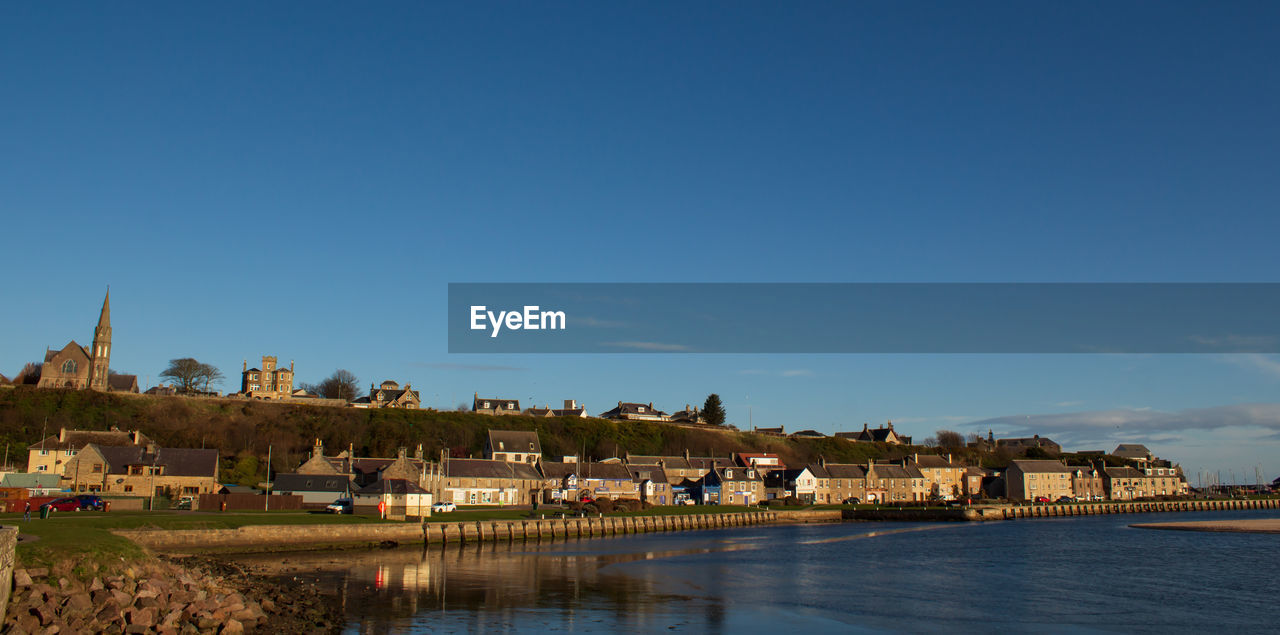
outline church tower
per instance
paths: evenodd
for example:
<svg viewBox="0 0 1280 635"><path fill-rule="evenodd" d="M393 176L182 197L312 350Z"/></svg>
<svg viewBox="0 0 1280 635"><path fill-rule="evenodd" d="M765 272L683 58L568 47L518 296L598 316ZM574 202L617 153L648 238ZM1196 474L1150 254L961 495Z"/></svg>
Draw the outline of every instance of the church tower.
<svg viewBox="0 0 1280 635"><path fill-rule="evenodd" d="M91 360L89 379L89 385L90 389L106 391L108 387L108 377L110 366L111 331L110 320L109 293L108 289L100 314L99 320L95 329L90 356Z"/></svg>

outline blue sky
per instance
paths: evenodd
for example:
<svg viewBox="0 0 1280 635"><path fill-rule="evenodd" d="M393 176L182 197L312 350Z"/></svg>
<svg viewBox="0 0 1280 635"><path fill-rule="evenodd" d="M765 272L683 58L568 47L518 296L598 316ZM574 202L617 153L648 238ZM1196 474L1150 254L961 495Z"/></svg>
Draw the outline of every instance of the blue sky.
<svg viewBox="0 0 1280 635"><path fill-rule="evenodd" d="M296 361L304 382L347 367L365 381L410 380L431 404L447 408L478 392L546 403L574 397L601 412L618 400L651 401L669 411L720 392L735 423L837 431L890 420L921 438L941 427L1021 432L1018 422L1076 447L1104 447L1137 438L1190 470L1278 471L1280 357L1200 355L811 355L483 356L447 354L445 302L449 282L989 282L1273 282L1280 258L1276 253L1280 90L1274 79L1280 9L1273 4L879 5L850 3L605 6L583 3L356 7L339 4L178 6L144 2L132 5L13 5L0 8L0 244L9 266L0 289L0 371L9 375L51 346L89 339L105 286L113 287L114 367L154 383L169 358L194 355L236 376L242 359L271 354Z"/></svg>

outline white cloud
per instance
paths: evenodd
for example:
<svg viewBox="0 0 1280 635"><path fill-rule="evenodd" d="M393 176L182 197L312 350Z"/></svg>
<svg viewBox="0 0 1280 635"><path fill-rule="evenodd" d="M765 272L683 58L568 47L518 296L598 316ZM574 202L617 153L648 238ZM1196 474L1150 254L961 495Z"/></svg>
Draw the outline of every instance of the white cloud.
<svg viewBox="0 0 1280 635"><path fill-rule="evenodd" d="M1280 403L1254 403L1191 409L1168 412L1148 408L1124 408L1051 414L1023 414L998 417L969 422L965 427L974 430L995 429L1002 435L1016 436L1036 434L1051 437L1059 443L1070 444L1154 440L1183 440L1187 433L1246 428L1262 431L1263 435L1280 433Z"/></svg>
<svg viewBox="0 0 1280 635"><path fill-rule="evenodd" d="M1255 354L1232 354L1218 356L1218 360L1244 368L1258 371L1273 377L1280 378L1280 359L1273 355Z"/></svg>

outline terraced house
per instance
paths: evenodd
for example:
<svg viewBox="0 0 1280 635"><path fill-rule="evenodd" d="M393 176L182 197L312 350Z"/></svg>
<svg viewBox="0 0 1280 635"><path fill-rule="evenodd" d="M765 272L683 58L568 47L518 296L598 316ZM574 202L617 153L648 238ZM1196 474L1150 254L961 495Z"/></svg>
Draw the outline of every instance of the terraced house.
<svg viewBox="0 0 1280 635"><path fill-rule="evenodd" d="M866 502L875 502L884 503L922 501L926 499L928 490L923 475L916 467L891 464L879 464L868 461L866 472Z"/></svg>
<svg viewBox="0 0 1280 635"><path fill-rule="evenodd" d="M174 498L184 495L196 495L216 492L218 488L218 451L214 449L160 448L153 446L103 446L89 444L67 463L62 480L65 487L75 492L146 496L160 495Z"/></svg>
<svg viewBox="0 0 1280 635"><path fill-rule="evenodd" d="M444 460L441 500L461 505L482 505L487 504L510 505L532 505L544 486L542 474L533 465L486 459L451 459Z"/></svg>
<svg viewBox="0 0 1280 635"><path fill-rule="evenodd" d="M1010 500L1033 501L1042 498L1052 501L1064 496L1074 496L1075 486L1073 477L1077 469L1055 460L1013 460L1005 473L1006 495Z"/></svg>
<svg viewBox="0 0 1280 635"><path fill-rule="evenodd" d="M962 496L966 489L965 478L966 466L953 462L951 456L925 455L914 454L906 460L907 464L919 470L923 477L930 496L949 500Z"/></svg>
<svg viewBox="0 0 1280 635"><path fill-rule="evenodd" d="M70 430L62 428L57 435L48 437L28 447L29 454L27 471L60 475L64 473L67 463L88 445L93 444L100 446L145 446L151 443L150 439L138 431L123 431L114 427L109 430L100 431L90 430Z"/></svg>
<svg viewBox="0 0 1280 635"><path fill-rule="evenodd" d="M713 469L704 476L701 483L702 503L707 504L740 505L753 505L764 499L764 489L763 480L759 471L752 467L728 466Z"/></svg>

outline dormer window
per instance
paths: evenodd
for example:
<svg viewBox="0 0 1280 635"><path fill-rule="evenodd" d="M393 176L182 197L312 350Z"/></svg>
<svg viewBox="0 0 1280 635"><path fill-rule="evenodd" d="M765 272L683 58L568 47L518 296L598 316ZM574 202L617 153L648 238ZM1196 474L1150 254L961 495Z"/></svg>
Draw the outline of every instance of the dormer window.
<svg viewBox="0 0 1280 635"><path fill-rule="evenodd" d="M483 403L483 407L484 409L488 409L491 407L490 402L486 401L484 402Z"/></svg>
<svg viewBox="0 0 1280 635"><path fill-rule="evenodd" d="M507 405L507 409L510 410L514 409L515 406L514 402L509 402Z"/></svg>
<svg viewBox="0 0 1280 635"><path fill-rule="evenodd" d="M725 477L728 478L732 478L734 472L730 469L726 469L725 472Z"/></svg>
<svg viewBox="0 0 1280 635"><path fill-rule="evenodd" d="M637 409L638 413L644 413L645 411L645 407L643 406L639 406Z"/></svg>

